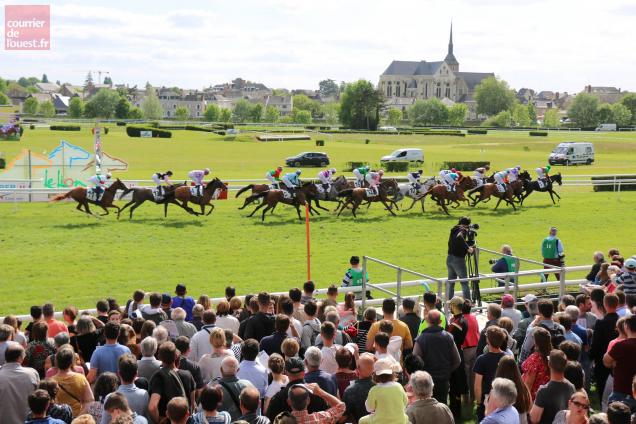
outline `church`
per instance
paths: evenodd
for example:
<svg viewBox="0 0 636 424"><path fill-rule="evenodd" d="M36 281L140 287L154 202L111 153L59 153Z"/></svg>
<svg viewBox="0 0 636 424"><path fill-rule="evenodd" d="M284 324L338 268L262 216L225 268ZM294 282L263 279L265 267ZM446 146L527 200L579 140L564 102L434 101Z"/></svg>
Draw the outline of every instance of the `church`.
<svg viewBox="0 0 636 424"><path fill-rule="evenodd" d="M420 61L400 61L394 60L381 75L378 88L385 96L388 107L404 109L419 99L439 98L448 106L457 102L466 103L473 112L475 104L473 97L474 89L483 79L494 76L495 73L460 72L459 63L453 52L453 29L451 23L450 36L447 55L443 61L428 62L424 60Z"/></svg>

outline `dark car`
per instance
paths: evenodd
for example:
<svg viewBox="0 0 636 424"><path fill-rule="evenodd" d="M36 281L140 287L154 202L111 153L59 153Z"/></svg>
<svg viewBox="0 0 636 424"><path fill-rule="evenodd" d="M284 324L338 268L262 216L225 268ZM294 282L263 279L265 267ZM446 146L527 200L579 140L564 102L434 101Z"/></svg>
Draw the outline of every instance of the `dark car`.
<svg viewBox="0 0 636 424"><path fill-rule="evenodd" d="M304 152L295 156L289 157L285 159L286 166L291 167L315 166L320 167L324 167L329 165L330 161L328 156L326 153L316 152Z"/></svg>

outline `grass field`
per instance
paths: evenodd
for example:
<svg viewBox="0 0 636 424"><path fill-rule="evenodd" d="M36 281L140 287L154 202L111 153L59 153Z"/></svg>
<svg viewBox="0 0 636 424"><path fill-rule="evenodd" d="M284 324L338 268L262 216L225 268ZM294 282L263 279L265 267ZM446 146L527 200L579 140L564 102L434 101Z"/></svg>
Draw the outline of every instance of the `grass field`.
<svg viewBox="0 0 636 424"><path fill-rule="evenodd" d="M234 284L241 294L261 290L284 290L301 284L306 279L304 227L290 208L280 206L264 225L257 218L247 219L247 211L237 211L238 201L216 201L217 209L208 218L195 218L174 207L166 220L157 206L147 204L138 209L133 221L81 216L71 204L0 204L0 249L3 264L0 269L0 314L28 312L29 305L52 301L61 308L69 302L82 308L93 307L96 300L111 294L123 303L136 288L171 292L177 282L185 282L193 295L221 296L224 286ZM636 232L633 228L636 193L593 193L590 188L561 188L562 202L554 207L546 194L533 194L520 211L494 210L492 203L469 209L464 206L448 218L429 204L426 215L415 210L392 217L375 205L356 220L349 215L337 219L326 213L312 220L312 277L320 287L340 281L352 254L375 256L430 275L445 275L445 250L448 231L460 215L467 213L482 226L477 240L481 246L494 249L508 242L519 256L539 259L539 244L550 225L557 225L566 247L568 265L590 264L592 252L616 247L628 255L636 253ZM560 140L594 141L598 159L594 165L558 169L565 174L636 173L636 134L552 133L546 138L530 137L525 133L502 132L462 138L436 136L354 135L312 136L326 141L326 147L316 148L313 142L254 143L252 134L242 134L233 143L210 133L174 131L172 140L130 139L121 128L114 127L104 138L104 151L129 161L129 170L116 176L126 179L148 178L153 171L172 169L178 181L188 170L208 166L222 178L261 178L266 170L281 163L284 158L301 151L316 150L327 152L338 169L351 160L379 161L379 157L401 146L421 146L425 151L425 173L430 175L443 160L490 160L495 168L518 165L532 169L546 162L548 153ZM93 142L88 128L78 133L27 129L21 143L0 143L0 150L9 159L25 147L39 153L52 150L62 138L89 149ZM374 282L393 280L396 274L372 265L370 275ZM305 169L305 176L315 176L317 169Z"/></svg>

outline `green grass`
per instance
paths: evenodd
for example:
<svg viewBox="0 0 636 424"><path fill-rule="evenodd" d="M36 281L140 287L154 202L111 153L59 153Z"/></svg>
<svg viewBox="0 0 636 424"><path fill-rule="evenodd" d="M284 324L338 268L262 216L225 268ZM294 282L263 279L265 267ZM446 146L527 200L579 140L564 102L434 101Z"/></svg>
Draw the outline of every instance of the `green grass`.
<svg viewBox="0 0 636 424"><path fill-rule="evenodd" d="M81 308L93 307L97 299L111 295L124 303L136 288L172 292L177 282L185 282L193 295L221 296L226 285L235 285L240 294L262 290L281 291L300 284L306 279L304 227L290 208L281 205L263 225L258 218L246 218L247 211L237 211L238 201L216 201L217 209L208 218L193 218L174 206L165 220L159 207L147 203L136 211L135 220L117 222L113 216L98 219L75 212L73 204L0 204L0 300L0 313L27 313L30 305L52 300L59 308L71 303ZM312 220L312 277L321 288L340 281L352 254L378 257L427 274L444 276L447 233L460 215L468 214L482 226L478 239L479 245L494 249L507 242L519 256L539 259L539 245L549 226L556 225L565 244L568 265L590 264L592 252L617 247L628 256L636 252L633 224L636 193L593 193L590 188L562 188L563 201L554 207L546 194L533 194L521 210L514 212L504 207L493 212L493 202L470 210L465 205L448 218L429 204L424 216L417 209L393 218L375 204L355 220L348 214L338 219L326 213ZM589 167L557 168L565 174L636 173L636 134L554 134L538 140L523 133L506 132L472 136L459 140L432 136L352 135L314 136L326 140L326 147L316 148L313 142L256 143L252 134L242 134L235 143L209 133L174 131L172 140L130 139L115 125L104 139L104 151L129 161L129 170L116 176L126 179L148 178L154 170L172 169L178 181L190 169L211 166L214 174L226 178L261 178L266 170L281 163L284 157L306 150L326 151L339 169L349 160L379 161L379 157L400 146L421 146L425 152L425 170L428 175L444 160L491 160L495 169L518 164L532 169L546 162L548 152L561 140L593 140L597 151L597 163ZM90 149L92 142L88 128L78 133L27 129L22 143L1 143L0 149L9 160L25 147L37 152L50 151L62 138ZM369 273L374 282L394 280L396 273L372 264ZM313 177L318 171L314 168L304 174Z"/></svg>

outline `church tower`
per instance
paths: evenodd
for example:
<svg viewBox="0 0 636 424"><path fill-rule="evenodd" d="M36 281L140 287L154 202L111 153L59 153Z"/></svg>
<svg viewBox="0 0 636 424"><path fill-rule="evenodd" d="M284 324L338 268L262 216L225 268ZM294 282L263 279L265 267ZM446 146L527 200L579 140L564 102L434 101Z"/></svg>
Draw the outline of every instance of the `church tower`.
<svg viewBox="0 0 636 424"><path fill-rule="evenodd" d="M455 57L453 53L453 34L452 23L451 21L450 36L448 47L448 52L446 57L444 60L449 66L452 71L454 72L458 72L459 70L459 63Z"/></svg>

